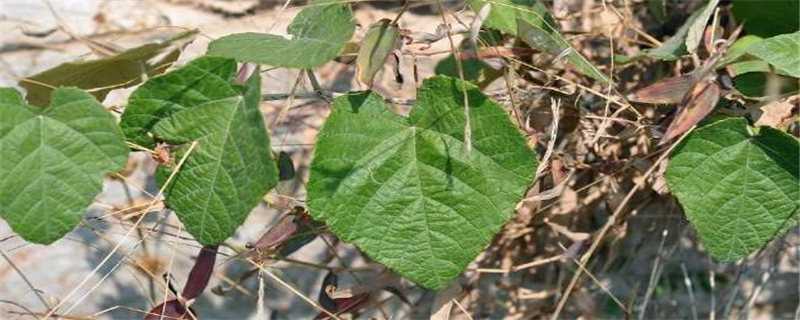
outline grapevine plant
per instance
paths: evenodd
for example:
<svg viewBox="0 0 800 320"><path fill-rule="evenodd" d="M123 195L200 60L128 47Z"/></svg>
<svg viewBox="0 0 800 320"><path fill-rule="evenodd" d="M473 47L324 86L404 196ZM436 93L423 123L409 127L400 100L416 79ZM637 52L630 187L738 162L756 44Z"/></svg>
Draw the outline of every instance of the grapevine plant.
<svg viewBox="0 0 800 320"><path fill-rule="evenodd" d="M0 88L0 215L20 237L37 244L52 244L74 229L102 188L104 178L123 169L130 152L146 150L160 155L156 177L166 207L175 212L187 231L204 247L181 300L173 300L154 309L153 314L183 315L189 312L184 300L196 298L207 284L218 246L233 235L251 211L279 181L282 173L259 108L262 97L260 66L303 69L306 73L332 60L354 55L358 79L368 87L386 62L409 39L393 20L384 19L368 26L363 40L351 42L357 26L349 2L317 0L305 7L287 28L290 38L266 33L235 33L210 42L206 55L167 70L196 32L187 32L162 43L145 45L103 59L66 64L28 78L21 86L27 90L26 98L14 88ZM354 244L369 257L423 287L439 290L449 285L492 240L536 180L540 158L502 105L481 92L482 83L493 70L474 56L508 42L556 57L576 72L607 86L612 80L564 39L542 1L470 0L467 6L475 11L474 30L438 74L421 82L414 105L406 116L393 111L390 98L370 90L339 94L330 104L331 112L317 138L307 186L306 208L255 244L261 249L281 246L296 229L326 226L341 240ZM616 56L618 64L645 59L669 61L700 51L703 40L711 44L702 69L631 94L631 102L676 104L680 111L664 138L654 136L652 141L667 158L666 182L708 251L715 258L727 262L745 258L797 223L795 218L800 207L800 143L781 126L752 127L746 118L710 114L726 92L750 90L743 87L726 87L720 77L762 73L796 81L800 74L800 30L765 35L756 24L744 26L746 37L721 37L739 31L707 28L719 1L710 1L661 46L633 56ZM136 85L118 121L100 102L112 88ZM734 2L734 12L740 20L752 19L747 10L737 10ZM724 30L715 39L707 30ZM502 68L520 68L506 63ZM470 52L474 58L460 58Z"/></svg>

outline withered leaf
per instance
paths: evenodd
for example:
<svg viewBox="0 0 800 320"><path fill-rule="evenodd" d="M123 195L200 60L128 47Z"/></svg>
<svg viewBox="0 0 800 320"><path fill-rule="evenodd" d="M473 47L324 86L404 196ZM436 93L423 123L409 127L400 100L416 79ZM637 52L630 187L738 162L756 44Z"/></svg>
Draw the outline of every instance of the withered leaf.
<svg viewBox="0 0 800 320"><path fill-rule="evenodd" d="M675 118L670 124L661 140L658 144L663 144L672 140L689 130L711 113L719 100L721 93L721 89L719 85L713 77L709 77L694 86L685 98L680 110Z"/></svg>
<svg viewBox="0 0 800 320"><path fill-rule="evenodd" d="M65 63L23 79L18 84L27 90L27 99L32 105L45 106L49 104L52 90L56 87L69 86L89 90L101 103L110 90L129 87L139 84L142 80L143 75L152 76L164 72L178 57L183 47L194 39L197 31L193 30L181 33L165 41L158 43L150 43L130 49L109 57L95 60L71 62Z"/></svg>
<svg viewBox="0 0 800 320"><path fill-rule="evenodd" d="M628 96L628 100L636 102L654 104L675 104L680 103L695 81L696 76L692 73L664 79L656 83L636 91Z"/></svg>
<svg viewBox="0 0 800 320"><path fill-rule="evenodd" d="M363 41L360 46L356 60L357 72L357 76L359 81L370 86L375 76L382 68L386 59L392 51L393 51L400 45L399 28L388 19L382 19L371 25L368 30Z"/></svg>

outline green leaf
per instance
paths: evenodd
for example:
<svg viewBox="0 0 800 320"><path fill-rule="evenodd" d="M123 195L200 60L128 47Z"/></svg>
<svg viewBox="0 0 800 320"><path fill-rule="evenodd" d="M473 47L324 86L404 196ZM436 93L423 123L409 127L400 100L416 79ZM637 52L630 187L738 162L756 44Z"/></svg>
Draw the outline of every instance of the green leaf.
<svg viewBox="0 0 800 320"><path fill-rule="evenodd" d="M767 73L759 72L749 72L747 73L739 74L733 78L734 86L741 94L751 97L760 97L765 95L767 77Z"/></svg>
<svg viewBox="0 0 800 320"><path fill-rule="evenodd" d="M192 40L197 31L188 31L180 34L168 40L158 43L151 43L130 49L110 57L88 61L68 62L21 80L18 84L27 90L27 99L32 105L45 106L49 104L52 91L52 87L67 86L72 86L84 89L94 89L91 93L101 102L111 90L129 87L139 84L144 75L151 76L164 72L178 57L183 46Z"/></svg>
<svg viewBox="0 0 800 320"><path fill-rule="evenodd" d="M700 10L695 11L676 32L672 37L662 43L660 47L643 50L639 53L633 56L625 58L621 57L614 57L619 61L625 63L633 62L648 57L668 61L677 60L683 55L689 52L694 52L702 39L703 30L707 23L710 16L717 4L718 0L708 1L705 7Z"/></svg>
<svg viewBox="0 0 800 320"><path fill-rule="evenodd" d="M481 60L470 58L461 61L464 74L464 79L474 83L480 87L485 87L504 74L501 70L496 70L489 66ZM456 60L454 54L449 54L446 58L438 62L434 70L435 74L448 76L458 78L459 76Z"/></svg>
<svg viewBox="0 0 800 320"><path fill-rule="evenodd" d="M769 78L770 74L766 72L747 72L749 73L739 74L733 78L734 87L742 94L749 97L762 97L773 93L767 92L768 86L774 85L773 89L779 94L789 94L798 91L798 83L797 79L777 75L772 79ZM742 67L739 62L728 67ZM769 83L771 79L775 83ZM767 68L767 65L762 66ZM741 71L748 71L746 70L738 70ZM756 71L755 69L750 71Z"/></svg>
<svg viewBox="0 0 800 320"><path fill-rule="evenodd" d="M480 59L471 58L461 60L464 76L464 80L475 83L479 88L484 88L503 75L504 73L502 69L496 69ZM445 75L455 78L459 78L458 66L454 56L452 53L438 62L433 70L436 75ZM480 31L477 40L478 46L498 46L502 45L502 35L499 30L492 29ZM462 53L472 49L469 39L464 39L460 45Z"/></svg>
<svg viewBox="0 0 800 320"><path fill-rule="evenodd" d="M735 77L743 74L755 72L762 72L766 73L770 72L770 68L769 64L761 60L755 59L732 63L726 66L726 69L732 77Z"/></svg>
<svg viewBox="0 0 800 320"><path fill-rule="evenodd" d="M463 270L491 240L494 235L513 214L515 206L531 183L537 164L536 156L500 106L486 97L473 85L443 76L436 76L425 80L418 94L418 101L407 118L391 113L380 96L374 93L352 94L335 99L332 113L318 136L308 187L310 214L316 219L323 221L342 239L354 243L373 258L421 285L433 289L441 289ZM462 84L466 86L469 99L472 151L465 151L464 132L465 119L463 103Z"/></svg>
<svg viewBox="0 0 800 320"><path fill-rule="evenodd" d="M689 53L695 53L697 48L702 41L705 29L709 19L713 13L719 2L719 0L710 0L703 9L699 11L699 15L693 20L688 29L685 42L685 46Z"/></svg>
<svg viewBox="0 0 800 320"><path fill-rule="evenodd" d="M468 2L473 11L478 12L483 6L488 4L492 6L489 16L483 21L483 26L499 30L511 35L518 36L518 21L523 21L541 29L557 32L557 24L541 1L535 0L469 0Z"/></svg>
<svg viewBox="0 0 800 320"><path fill-rule="evenodd" d="M749 60L745 60L728 64L725 68L732 77L736 77L748 73L759 72L767 74L773 72L779 75L784 76L791 76L783 70L779 69L776 70L770 67L770 66L767 62L754 58L750 58Z"/></svg>
<svg viewBox="0 0 800 320"><path fill-rule="evenodd" d="M535 48L540 48L548 52L557 57L564 57L581 73L591 77L604 83L608 83L608 78L601 72L590 62L565 41L557 31L548 32L544 29L539 28L525 22L519 22L520 32L520 37L530 45Z"/></svg>
<svg viewBox="0 0 800 320"><path fill-rule="evenodd" d="M392 51L399 47L399 30L397 25L392 24L390 19L383 19L371 25L368 30L360 46L356 60L357 70L357 76L360 81L365 84L372 85L374 77L383 67L386 59Z"/></svg>
<svg viewBox="0 0 800 320"><path fill-rule="evenodd" d="M132 94L131 102L123 116L123 128L134 138L148 137L151 141L162 141L176 146L175 159L182 159L193 142L197 143L165 191L167 206L175 211L189 232L203 245L216 245L231 236L267 191L276 185L278 177L277 167L271 156L270 142L259 110L261 78L256 70L244 86L233 84L236 64L233 60L213 57L202 57L181 68L149 81ZM156 177L161 186L165 183L173 167L159 167Z"/></svg>
<svg viewBox="0 0 800 320"><path fill-rule="evenodd" d="M535 0L469 0L469 4L476 13L485 5L492 5L489 15L482 25L485 27L494 28L516 36L532 47L541 49L557 57L565 57L567 61L581 73L607 84L608 78L569 44L559 32L557 24L541 1Z"/></svg>
<svg viewBox="0 0 800 320"><path fill-rule="evenodd" d="M258 33L242 33L229 35L211 42L208 49L208 55L225 57L243 61L280 67L301 68L310 69L321 65L331 60L339 55L346 43L353 35L355 24L350 6L339 0L317 0L310 4L297 15L286 30L293 37L289 39L277 35Z"/></svg>
<svg viewBox="0 0 800 320"><path fill-rule="evenodd" d="M692 132L672 154L666 177L670 188L681 204L708 251L717 259L728 261L739 259L761 248L772 239L796 223L790 220L800 209L800 143L794 138L780 131L762 126L757 135L752 135L744 118L732 118L714 122Z"/></svg>
<svg viewBox="0 0 800 320"><path fill-rule="evenodd" d="M748 47L748 54L755 56L773 65L778 69L795 78L800 78L800 48L800 31L793 33L780 35L765 39Z"/></svg>
<svg viewBox="0 0 800 320"><path fill-rule="evenodd" d="M800 13L800 1L796 0L771 0L763 1L741 0L734 0L732 10L737 22L744 23L747 33L764 37L769 37L781 34L795 32L800 30L800 19L798 19L798 13Z"/></svg>
<svg viewBox="0 0 800 320"><path fill-rule="evenodd" d="M241 92L230 85L236 72L236 62L230 59L211 57L202 57L192 61L180 68L163 75L152 78L131 94L128 105L123 113L120 125L127 139L131 142L149 148L155 147L155 141L150 132L153 126L161 119L183 109L217 100L238 96Z"/></svg>
<svg viewBox="0 0 800 320"><path fill-rule="evenodd" d="M53 91L50 105L45 108L35 107L27 104L16 90L0 87L0 214L10 225L15 232L28 241L43 244L49 244L61 238L78 224L86 209L102 189L103 178L106 173L119 170L125 166L128 150L114 119L92 95L76 88L59 88Z"/></svg>
<svg viewBox="0 0 800 320"><path fill-rule="evenodd" d="M648 10L656 20L656 21L660 23L664 23L667 19L666 7L665 0L647 0L647 6Z"/></svg>
<svg viewBox="0 0 800 320"><path fill-rule="evenodd" d="M726 52L723 58L720 60L719 65L722 66L735 62L741 59L747 55L747 51L750 46L763 40L763 38L757 36L751 35L745 35L734 42Z"/></svg>

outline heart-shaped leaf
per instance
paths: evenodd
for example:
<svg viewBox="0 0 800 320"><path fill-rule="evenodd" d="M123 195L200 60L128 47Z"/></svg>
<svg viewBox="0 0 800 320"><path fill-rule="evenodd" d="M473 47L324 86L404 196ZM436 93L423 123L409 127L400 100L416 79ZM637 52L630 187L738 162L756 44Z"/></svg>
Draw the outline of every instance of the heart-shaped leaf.
<svg viewBox="0 0 800 320"><path fill-rule="evenodd" d="M208 55L225 57L243 61L281 67L300 68L310 69L323 64L338 56L344 47L345 43L352 37L355 27L352 12L348 4L340 0L316 0L311 3L297 15L287 29L292 38L288 39L278 35L258 33L241 33L229 35L218 39L211 42L208 49Z"/></svg>
<svg viewBox="0 0 800 320"><path fill-rule="evenodd" d="M379 95L372 93L360 93L340 97L335 100L332 113L318 136L308 189L310 213L314 218L325 221L340 238L354 243L375 259L423 286L434 289L442 288L462 271L488 243L509 217L531 181L537 165L536 156L500 106L488 99L473 85L442 76L426 79L418 94L418 101L408 118L392 113ZM467 88L472 136L472 150L465 150L464 130L465 120L462 84Z"/></svg>
<svg viewBox="0 0 800 320"><path fill-rule="evenodd" d="M15 232L28 241L44 244L49 244L61 238L78 224L86 209L102 189L103 177L106 173L122 169L126 162L128 150L112 115L107 112L91 94L75 88L60 88L53 91L50 105L45 108L35 107L27 104L16 90L8 88L0 88L0 214L10 225Z"/></svg>
<svg viewBox="0 0 800 320"><path fill-rule="evenodd" d="M179 56L182 48L194 39L195 30L181 33L163 42L147 44L124 51L112 56L95 60L71 62L65 63L26 78L19 82L19 85L27 90L27 99L32 105L47 106L54 87L65 86L73 86L84 89L93 89L92 94L101 102L112 89L126 88L139 84L142 80L144 75L152 76L164 72Z"/></svg>
<svg viewBox="0 0 800 320"><path fill-rule="evenodd" d="M671 191L677 197L708 251L717 259L729 261L744 257L764 246L769 241L796 223L793 219L800 207L800 143L794 138L780 131L767 127L760 127L758 135L752 135L746 121L742 118L732 118L718 121L697 129L687 137L672 154L666 176Z"/></svg>
<svg viewBox="0 0 800 320"><path fill-rule="evenodd" d="M213 101L237 96L241 93L230 85L236 72L236 62L230 59L211 57L201 57L190 62L184 66L161 76L152 78L131 94L128 105L123 113L120 125L127 139L136 144L150 148L155 147L155 142L150 131L158 121L178 111Z"/></svg>
<svg viewBox="0 0 800 320"><path fill-rule="evenodd" d="M167 206L175 211L190 233L203 245L216 245L230 237L268 190L276 185L278 177L277 168L271 156L270 142L259 109L261 80L257 69L244 86L234 84L235 62L229 59L206 57L195 60L182 68L150 80L135 92L123 117L123 127L132 139L142 139L148 141L162 141L176 146L175 159L182 159L193 141L197 144L165 192ZM171 173L172 166L158 168L157 179L162 185Z"/></svg>

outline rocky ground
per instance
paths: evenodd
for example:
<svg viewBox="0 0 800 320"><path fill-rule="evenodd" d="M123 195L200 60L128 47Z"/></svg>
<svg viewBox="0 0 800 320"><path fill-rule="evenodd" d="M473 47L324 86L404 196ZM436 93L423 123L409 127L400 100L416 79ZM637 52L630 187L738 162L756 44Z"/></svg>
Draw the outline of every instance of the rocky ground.
<svg viewBox="0 0 800 320"><path fill-rule="evenodd" d="M81 226L63 239L50 246L31 245L16 237L7 225L0 220L0 248L5 259L0 260L0 319L25 319L60 304L57 314L82 319L137 318L164 298L163 284L147 274L173 273L175 284L182 284L199 247L182 229L175 215L163 210L151 215L144 224L158 228L129 232L132 220L123 218L122 209L147 202L158 190L152 178L155 163L143 153L131 157L132 172L125 181L109 179ZM798 307L800 239L793 231L754 259L742 264L716 264L703 253L675 201L655 191L640 198L625 224L614 230L607 249L601 250L593 268L594 279L575 291L569 308L572 314L592 318L622 318L608 292L636 311L647 300L647 318L683 318L730 315L742 318L793 318ZM233 32L256 31L281 34L299 9L267 1L177 0L0 0L0 86L15 86L21 78L65 62L94 56L86 41L95 41L125 48L163 39L186 29L199 29L199 37L182 52L178 65L202 54L210 40ZM548 222L537 222L541 230L529 230L539 207L525 209L463 277L467 293L461 301L474 318L535 318L552 312L554 301L576 267L569 259L508 274L486 271L539 260L553 253L563 253L556 244L579 242L586 233L549 232L548 223L564 223L574 231L594 230L627 190L614 192L612 181L604 188L586 194L567 188L559 199L549 202ZM262 107L275 150L289 153L298 169L298 178L280 186L263 205L256 208L229 244L235 248L255 240L285 209L287 201L303 201L302 186L317 130L329 111L326 103L318 99L305 99L313 89L303 80L296 91L300 99L264 101ZM261 290L256 276L231 289L230 283L252 267L240 261L225 259L235 252L224 247L211 285L217 292L208 292L193 306L207 319L295 319L312 317L318 312L285 287L267 278ZM314 300L326 271L315 265L332 259L330 266L350 269L356 278L345 276L343 282L353 285L370 282L382 268L365 260L352 246L338 243L335 260L331 256L332 237L319 238L289 258L313 265L283 261L270 266L276 274ZM402 283L413 308L386 294L383 308L373 308L366 316L394 319L427 318L438 295ZM353 67L333 62L316 71L326 91L341 92L364 88L353 80ZM277 96L291 92L299 72L277 69L264 72L264 94ZM424 5L404 15L400 25L418 32L434 32L442 19ZM376 88L402 101L413 99L416 86L412 80L399 85L388 68ZM355 15L362 26L396 14L396 4L379 2L374 6L358 4ZM422 56L400 61L408 76L411 64L417 63L420 79L430 75L441 55ZM130 90L116 90L104 101L107 106L123 105ZM429 52L448 50L447 41L438 41ZM259 310L259 290L264 292L263 310ZM502 81L489 87L487 91L503 89ZM587 223L574 223L574 216L586 217ZM606 202L594 200L607 194L611 200ZM550 123L547 115L535 121ZM601 21L621 23L611 17Z"/></svg>

